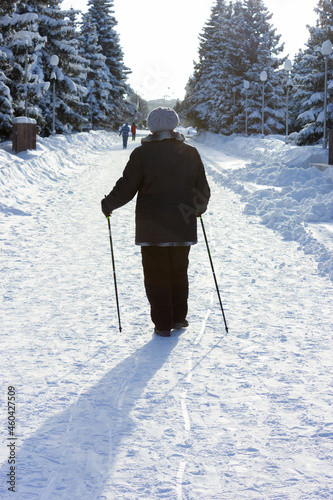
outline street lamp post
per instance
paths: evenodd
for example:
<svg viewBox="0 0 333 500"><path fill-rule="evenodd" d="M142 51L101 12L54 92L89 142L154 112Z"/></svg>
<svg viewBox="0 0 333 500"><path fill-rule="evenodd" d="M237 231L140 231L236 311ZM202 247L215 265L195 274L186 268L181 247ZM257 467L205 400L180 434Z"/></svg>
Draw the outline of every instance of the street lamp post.
<svg viewBox="0 0 333 500"><path fill-rule="evenodd" d="M93 95L91 90L90 99L90 130L93 130Z"/></svg>
<svg viewBox="0 0 333 500"><path fill-rule="evenodd" d="M233 95L233 109L232 116L233 126L232 124L233 130L233 135L235 132L235 113L236 95L237 88L235 85L232 89Z"/></svg>
<svg viewBox="0 0 333 500"><path fill-rule="evenodd" d="M246 80L244 80L243 83L244 88L246 92L246 96L245 113L245 134L247 137L248 133L248 90L250 86L250 82Z"/></svg>
<svg viewBox="0 0 333 500"><path fill-rule="evenodd" d="M94 82L92 79L89 83L90 89L90 128L92 131L93 127L93 94Z"/></svg>
<svg viewBox="0 0 333 500"><path fill-rule="evenodd" d="M25 56L25 115L27 118L28 114L28 91L27 86L28 82L28 78L27 74L28 70L28 53L26 53Z"/></svg>
<svg viewBox="0 0 333 500"><path fill-rule="evenodd" d="M330 40L326 40L322 45L321 50L323 57L324 55L325 63L325 73L324 94L324 121L323 142L323 148L326 149L327 147L327 132L326 128L327 112L327 81L328 61L328 57L331 55L332 51L332 44Z"/></svg>
<svg viewBox="0 0 333 500"><path fill-rule="evenodd" d="M53 122L52 135L55 135L55 85L56 77L55 68L58 64L59 63L59 59L57 55L52 55L50 58L50 63L53 67L54 68L51 74L51 80L53 80Z"/></svg>
<svg viewBox="0 0 333 500"><path fill-rule="evenodd" d="M284 68L287 73L287 81L286 88L287 86L286 99L286 130L285 135L286 135L285 139L286 141L289 134L289 89L292 85L292 81L289 77L290 72L292 69L292 64L291 60L287 59L284 64Z"/></svg>
<svg viewBox="0 0 333 500"><path fill-rule="evenodd" d="M264 137L264 95L265 83L267 80L268 76L266 71L262 71L260 75L260 79L262 82L263 83L262 88L262 137Z"/></svg>

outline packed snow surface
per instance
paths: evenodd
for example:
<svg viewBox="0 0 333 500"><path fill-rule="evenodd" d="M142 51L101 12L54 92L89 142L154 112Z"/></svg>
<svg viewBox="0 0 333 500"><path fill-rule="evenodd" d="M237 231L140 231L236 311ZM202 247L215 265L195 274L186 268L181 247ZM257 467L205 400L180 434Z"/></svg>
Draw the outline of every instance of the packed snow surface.
<svg viewBox="0 0 333 500"><path fill-rule="evenodd" d="M172 332L171 338L154 337L143 285L140 251L134 244L134 200L113 213L111 221L122 329L118 325L107 222L100 210L100 199L109 192L122 172L131 150L139 144L140 136L124 151L117 133L95 132L38 139L37 150L13 154L9 142L0 147L1 301L1 459L0 498L59 500L216 499L333 499L332 325L333 253L332 169L309 168L310 163L327 163L326 152L319 147L300 147L284 144L280 137L223 137L203 133L188 141L200 150L213 194L207 212L203 217L229 330L226 334L205 244L199 227L199 242L190 251L189 329ZM15 409L7 401L15 391ZM9 491L11 479L17 494Z"/></svg>

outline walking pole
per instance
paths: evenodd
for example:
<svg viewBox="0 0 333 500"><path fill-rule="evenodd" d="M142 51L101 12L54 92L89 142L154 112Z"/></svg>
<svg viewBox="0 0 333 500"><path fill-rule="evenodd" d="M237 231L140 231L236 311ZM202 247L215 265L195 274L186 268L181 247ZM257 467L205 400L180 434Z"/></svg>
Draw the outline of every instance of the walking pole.
<svg viewBox="0 0 333 500"><path fill-rule="evenodd" d="M115 290L116 301L117 307L119 329L120 333L122 329L120 319L120 314L118 296L117 286L116 277L115 266L113 248L111 231L110 216L107 217L108 222L109 234L111 253L112 264L113 270L113 274Z"/></svg>
<svg viewBox="0 0 333 500"><path fill-rule="evenodd" d="M206 234L203 222L202 216L200 214L200 219L203 232L206 245L212 270L213 275L217 292L223 317L226 331L228 334L228 328L224 312L221 298L215 273L213 264L210 251Z"/></svg>

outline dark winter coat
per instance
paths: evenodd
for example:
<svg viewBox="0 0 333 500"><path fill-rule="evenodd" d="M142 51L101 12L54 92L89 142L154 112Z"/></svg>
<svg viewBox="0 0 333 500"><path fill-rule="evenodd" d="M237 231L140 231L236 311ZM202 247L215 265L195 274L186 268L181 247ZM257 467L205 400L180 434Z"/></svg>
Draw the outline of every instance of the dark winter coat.
<svg viewBox="0 0 333 500"><path fill-rule="evenodd" d="M111 192L102 202L102 209L104 213L109 213L127 203L138 193L136 205L136 245L153 245L166 246L195 244L197 240L197 214L202 213L206 210L210 195L210 191L201 159L197 150L184 142L184 136L175 132L160 132L149 136L142 140L142 145L133 151L121 177Z"/></svg>
<svg viewBox="0 0 333 500"><path fill-rule="evenodd" d="M129 124L126 124L121 127L119 135L128 136L130 131L130 129L128 125Z"/></svg>

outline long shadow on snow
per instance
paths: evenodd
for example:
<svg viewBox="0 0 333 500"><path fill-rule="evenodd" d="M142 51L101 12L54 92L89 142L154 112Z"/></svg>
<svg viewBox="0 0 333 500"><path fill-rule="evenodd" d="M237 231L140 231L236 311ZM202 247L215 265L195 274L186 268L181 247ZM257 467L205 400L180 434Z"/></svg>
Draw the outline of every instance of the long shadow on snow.
<svg viewBox="0 0 333 500"><path fill-rule="evenodd" d="M92 499L98 497L113 466L120 442L129 435L135 425L131 419L130 413L149 381L162 366L177 343L178 336L165 339L156 337L115 367L87 392L82 394L75 403L64 411L48 419L43 426L22 444L17 453L16 468L17 476L16 487L20 500L35 498L42 499ZM6 463L1 467L0 498L11 498L12 493L7 491L6 476L10 466Z"/></svg>

